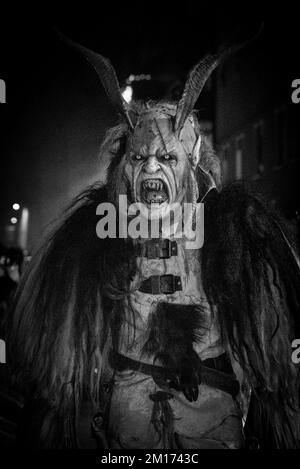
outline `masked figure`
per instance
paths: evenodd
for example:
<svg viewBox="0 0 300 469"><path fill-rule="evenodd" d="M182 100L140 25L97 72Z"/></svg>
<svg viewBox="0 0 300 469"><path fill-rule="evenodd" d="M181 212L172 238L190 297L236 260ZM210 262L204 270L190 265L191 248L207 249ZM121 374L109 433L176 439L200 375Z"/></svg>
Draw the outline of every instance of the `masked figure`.
<svg viewBox="0 0 300 469"><path fill-rule="evenodd" d="M202 134L193 107L208 77L228 51L208 55L195 66L188 78L179 103L159 102L136 103L129 107L122 98L114 70L108 60L72 42L95 68L110 99L121 117L119 124L109 130L102 146L102 157L110 160L106 184L90 188L75 201L62 223L47 241L28 269L20 288L8 332L9 359L15 384L21 389L26 403L20 441L24 446L56 447L86 447L95 442L103 448L190 448L297 447L299 442L299 372L292 360L292 340L299 336L299 303L300 281L298 260L293 247L277 218L259 198L238 182L222 188L219 160ZM131 204L143 206L150 217L139 218L139 228L155 224L158 235L135 236L123 235L134 217L124 222L124 214ZM99 238L99 207L115 207L115 237ZM192 244L185 228L190 225L197 238L203 218L197 216L200 204L204 205L204 245ZM189 217L178 224L172 207L183 208L189 206ZM120 208L120 197L126 201L125 210Z"/></svg>

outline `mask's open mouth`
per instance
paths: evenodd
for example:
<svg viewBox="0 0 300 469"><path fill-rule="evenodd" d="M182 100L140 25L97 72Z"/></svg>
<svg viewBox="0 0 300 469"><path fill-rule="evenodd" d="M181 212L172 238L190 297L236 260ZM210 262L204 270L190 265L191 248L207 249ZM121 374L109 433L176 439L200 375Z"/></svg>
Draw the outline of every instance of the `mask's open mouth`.
<svg viewBox="0 0 300 469"><path fill-rule="evenodd" d="M143 203L150 204L161 204L169 200L168 190L166 185L163 180L159 179L149 179L141 181L141 198Z"/></svg>

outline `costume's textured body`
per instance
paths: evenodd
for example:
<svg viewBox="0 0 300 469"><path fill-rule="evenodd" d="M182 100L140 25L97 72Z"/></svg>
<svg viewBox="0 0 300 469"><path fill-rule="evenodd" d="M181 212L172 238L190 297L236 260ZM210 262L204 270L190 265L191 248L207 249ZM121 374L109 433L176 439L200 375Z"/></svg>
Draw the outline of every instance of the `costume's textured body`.
<svg viewBox="0 0 300 469"><path fill-rule="evenodd" d="M20 288L8 333L9 355L13 377L27 399L30 421L25 419L21 440L23 444L47 447L90 446L90 424L94 415L93 434L100 447L114 448L239 448L248 445L256 447L297 447L299 443L299 373L291 358L291 341L300 334L299 307L300 277L297 257L277 217L254 195L240 183L221 188L219 161L202 135L193 107L206 80L219 61L219 55L207 55L191 72L179 104L149 102L127 107L121 96L113 69L108 60L73 43L84 54L100 76L107 93L124 121L109 131L102 147L102 156L111 158L106 185L92 187L75 201L58 229L48 240L31 264ZM159 223L159 238L118 237L100 239L96 234L98 204L110 202L115 207L119 222L122 217L118 203L119 195L128 197L128 204L144 204ZM199 202L204 203L205 215L204 246L190 249L183 229L188 220L180 227L170 217L170 230L167 236L162 222L169 216L171 204L192 206L190 222L197 230L196 208Z"/></svg>
<svg viewBox="0 0 300 469"><path fill-rule="evenodd" d="M109 433L112 437L112 447L123 448L213 448L240 447L242 443L241 424L241 410L230 394L218 389L201 384L197 401L191 402L180 392L168 392L167 400L170 406L172 431L168 439L164 438L156 431L153 422L154 403L149 396L153 396L162 389L152 378L139 371L125 370L116 373L109 417ZM145 279L155 275L174 275L181 278L182 290L174 293L152 295L135 290L130 296L129 300L137 318L135 327L130 320L124 323L119 350L124 355L138 361L143 360L151 365L155 358L154 354L145 356L142 349L146 343L150 317L156 313L158 303L168 303L178 305L202 306L202 323L201 340L194 343L194 350L202 361L220 356L225 352L220 336L217 320L213 316L205 295L201 278L200 251L184 249L185 239L175 241L178 247L177 255L166 259L148 259L144 257L138 258L138 276Z"/></svg>

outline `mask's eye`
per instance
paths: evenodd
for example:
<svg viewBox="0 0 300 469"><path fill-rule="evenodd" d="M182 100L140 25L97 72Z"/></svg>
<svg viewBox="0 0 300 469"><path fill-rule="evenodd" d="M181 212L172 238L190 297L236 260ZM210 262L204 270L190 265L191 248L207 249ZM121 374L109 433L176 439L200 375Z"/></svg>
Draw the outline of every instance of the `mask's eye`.
<svg viewBox="0 0 300 469"><path fill-rule="evenodd" d="M177 160L176 156L172 154L164 154L166 155L162 155L161 159L162 161L166 161L170 162L175 161Z"/></svg>
<svg viewBox="0 0 300 469"><path fill-rule="evenodd" d="M134 160L141 160L142 158L142 156L138 154L134 155L133 159L134 157Z"/></svg>

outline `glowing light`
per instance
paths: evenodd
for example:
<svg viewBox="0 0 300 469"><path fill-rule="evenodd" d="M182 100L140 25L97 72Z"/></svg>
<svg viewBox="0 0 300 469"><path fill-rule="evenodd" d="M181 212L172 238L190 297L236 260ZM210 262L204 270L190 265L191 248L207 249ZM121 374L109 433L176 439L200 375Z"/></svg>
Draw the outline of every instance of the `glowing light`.
<svg viewBox="0 0 300 469"><path fill-rule="evenodd" d="M18 203L14 203L13 206L13 210L18 211L20 209L20 205Z"/></svg>
<svg viewBox="0 0 300 469"><path fill-rule="evenodd" d="M125 90L122 93L122 95L124 99L127 103L130 103L132 99L133 90L131 86L126 86Z"/></svg>
<svg viewBox="0 0 300 469"><path fill-rule="evenodd" d="M129 84L135 81L151 80L152 78L150 74L141 74L139 75L130 75L126 81L127 84Z"/></svg>
<svg viewBox="0 0 300 469"><path fill-rule="evenodd" d="M18 223L17 222L17 218L13 217L11 219L11 223L14 224Z"/></svg>

